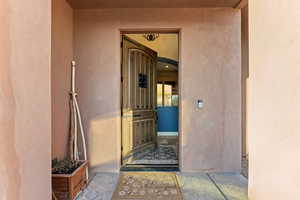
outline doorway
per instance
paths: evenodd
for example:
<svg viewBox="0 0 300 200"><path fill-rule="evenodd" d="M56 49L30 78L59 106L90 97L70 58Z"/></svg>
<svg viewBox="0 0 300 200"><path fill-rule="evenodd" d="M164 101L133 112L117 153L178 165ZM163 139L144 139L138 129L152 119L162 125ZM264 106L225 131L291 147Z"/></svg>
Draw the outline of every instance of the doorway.
<svg viewBox="0 0 300 200"><path fill-rule="evenodd" d="M122 59L121 64L121 74L122 72L121 84L122 91L121 98L121 111L122 126L121 159L122 167L149 168L178 168L179 162L179 133L178 129L179 117L179 83L178 79L179 67L178 63L179 57L179 46L178 33L164 33L149 32L145 33L121 33L121 55Z"/></svg>

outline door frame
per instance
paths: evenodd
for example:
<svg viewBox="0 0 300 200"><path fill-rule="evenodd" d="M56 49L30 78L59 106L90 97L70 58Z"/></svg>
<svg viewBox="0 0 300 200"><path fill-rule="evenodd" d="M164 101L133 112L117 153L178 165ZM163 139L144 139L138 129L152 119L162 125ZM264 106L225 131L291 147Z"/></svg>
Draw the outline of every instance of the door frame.
<svg viewBox="0 0 300 200"><path fill-rule="evenodd" d="M182 142L182 102L181 98L182 84L182 65L181 61L182 49L181 50L182 44L182 33L181 28L177 28L155 29L148 29L144 28L146 29L119 29L119 33L118 35L119 39L119 43L118 43L120 51L120 58L119 62L120 70L119 78L120 82L120 107L119 114L120 112L119 120L120 126L118 146L119 162L119 171L122 166L122 152L121 148L122 144L122 110L122 94L123 96L122 87L122 80L121 82L122 74L122 48L120 45L122 41L122 35L127 34L139 34L152 33L154 33L152 32L164 34L162 33L178 34L178 92L179 96L178 101L178 165L179 171L182 171L183 162L182 161L182 147L183 149Z"/></svg>

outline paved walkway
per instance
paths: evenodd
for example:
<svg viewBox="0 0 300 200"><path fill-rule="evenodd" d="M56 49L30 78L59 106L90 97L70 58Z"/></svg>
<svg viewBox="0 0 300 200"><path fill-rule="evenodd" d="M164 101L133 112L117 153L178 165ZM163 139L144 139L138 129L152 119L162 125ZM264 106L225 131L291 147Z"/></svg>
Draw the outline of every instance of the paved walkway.
<svg viewBox="0 0 300 200"><path fill-rule="evenodd" d="M183 194L185 200L247 200L247 179L242 176L242 175L234 173L212 173L208 174L202 173L178 173L179 180ZM110 173L98 173L92 180L87 188L76 200L111 200L112 193L114 192L118 179L118 174Z"/></svg>

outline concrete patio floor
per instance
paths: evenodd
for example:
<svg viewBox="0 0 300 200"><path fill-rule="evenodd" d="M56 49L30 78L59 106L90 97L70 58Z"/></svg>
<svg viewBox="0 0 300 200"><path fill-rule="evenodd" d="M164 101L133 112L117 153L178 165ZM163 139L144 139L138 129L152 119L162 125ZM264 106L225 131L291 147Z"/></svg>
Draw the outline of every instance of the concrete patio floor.
<svg viewBox="0 0 300 200"><path fill-rule="evenodd" d="M247 179L241 175L237 173L208 173L210 174L202 173L178 173L179 184L180 184L184 199L187 200L247 200L247 189L248 185L247 183ZM87 187L79 196L76 200L110 200L118 181L118 173L97 173Z"/></svg>

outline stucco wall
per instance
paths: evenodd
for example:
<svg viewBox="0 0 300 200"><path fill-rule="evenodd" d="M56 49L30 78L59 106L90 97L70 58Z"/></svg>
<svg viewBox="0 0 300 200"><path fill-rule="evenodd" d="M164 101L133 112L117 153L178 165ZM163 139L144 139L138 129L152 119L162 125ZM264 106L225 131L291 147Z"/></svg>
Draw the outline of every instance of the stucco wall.
<svg viewBox="0 0 300 200"><path fill-rule="evenodd" d="M284 1L280 0L253 0L249 1L250 45L249 49L250 53L250 75L248 83L248 122L250 167L249 194L251 200L273 199L280 200L290 200L299 199L300 162L299 157L300 147L299 143L300 139L300 116L299 118L300 108L299 104L300 100L299 84L300 78L300 58L299 54L300 44L300 2L297 0Z"/></svg>
<svg viewBox="0 0 300 200"><path fill-rule="evenodd" d="M31 200L50 199L51 195L51 178L50 174L51 166L51 123L50 84L51 12L51 1L47 0L43 1L37 0L20 1L16 0L6 0L1 1L0 12L0 120L0 200Z"/></svg>
<svg viewBox="0 0 300 200"><path fill-rule="evenodd" d="M52 0L52 57L51 70L52 102L52 157L62 158L65 157L68 151L69 122L69 95L71 80L71 69L70 64L73 59L73 10L65 0Z"/></svg>
<svg viewBox="0 0 300 200"><path fill-rule="evenodd" d="M241 147L241 15L240 10L230 9L102 9L98 10L75 10L74 55L78 65L78 72L79 102L81 107L89 145L89 157L93 168L100 171L115 171L119 169L120 157L120 124L120 30L152 29L168 28L181 30L181 39L180 44L181 48L180 61L181 66L180 77L181 107L180 119L181 143L180 151L182 171L240 171ZM197 109L196 104L197 99L204 99L205 106L202 110Z"/></svg>

